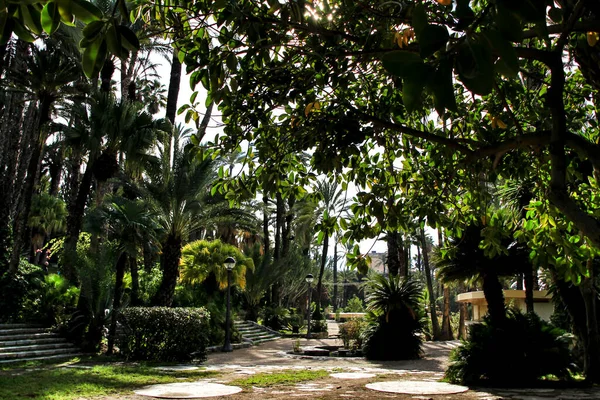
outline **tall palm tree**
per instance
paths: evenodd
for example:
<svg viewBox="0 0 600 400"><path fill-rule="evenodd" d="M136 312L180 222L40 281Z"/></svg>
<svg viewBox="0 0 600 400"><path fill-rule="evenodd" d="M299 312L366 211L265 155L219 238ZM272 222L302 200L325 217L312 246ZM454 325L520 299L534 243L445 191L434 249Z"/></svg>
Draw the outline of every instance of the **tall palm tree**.
<svg viewBox="0 0 600 400"><path fill-rule="evenodd" d="M96 228L102 228L108 235L112 239L118 243L115 285L107 353L112 354L114 344L117 319L121 304L123 292L123 281L128 261L136 259L142 243L149 238L153 238L158 226L144 201L129 200L116 197L107 206L97 209L98 219L104 222Z"/></svg>

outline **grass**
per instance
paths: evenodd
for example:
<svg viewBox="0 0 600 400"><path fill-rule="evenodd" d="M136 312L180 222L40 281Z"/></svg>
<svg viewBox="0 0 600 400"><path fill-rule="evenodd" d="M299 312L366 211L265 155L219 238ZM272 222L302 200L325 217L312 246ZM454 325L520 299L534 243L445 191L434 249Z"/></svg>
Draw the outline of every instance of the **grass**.
<svg viewBox="0 0 600 400"><path fill-rule="evenodd" d="M292 385L302 382L320 379L328 376L330 372L323 370L288 370L272 373L260 373L247 378L237 379L229 382L230 385L250 388L254 386L259 387L264 387Z"/></svg>
<svg viewBox="0 0 600 400"><path fill-rule="evenodd" d="M146 385L196 380L213 376L218 373L199 370L170 372L157 370L147 365L134 366L120 365L90 365L90 368L66 368L54 366L48 366L42 369L6 370L0 373L0 400L25 399L66 400L126 393Z"/></svg>

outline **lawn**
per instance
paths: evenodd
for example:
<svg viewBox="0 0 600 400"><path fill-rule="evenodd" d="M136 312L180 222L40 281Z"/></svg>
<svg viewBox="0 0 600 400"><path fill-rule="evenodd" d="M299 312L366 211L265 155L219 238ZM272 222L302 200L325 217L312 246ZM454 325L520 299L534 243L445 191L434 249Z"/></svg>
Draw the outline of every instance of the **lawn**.
<svg viewBox="0 0 600 400"><path fill-rule="evenodd" d="M73 368L73 363L71 367L43 365L35 368L28 367L24 368L5 369L0 372L0 399L36 399L63 400L129 393L133 390L146 385L173 382L192 381L213 376L217 373L200 370L169 372L159 370L147 365L123 365L119 364L99 365L90 365L85 368Z"/></svg>
<svg viewBox="0 0 600 400"><path fill-rule="evenodd" d="M330 373L324 370L288 370L272 373L260 373L247 378L236 379L228 383L230 385L248 388L255 386L258 387L266 387L292 385L302 382L320 379L327 377Z"/></svg>

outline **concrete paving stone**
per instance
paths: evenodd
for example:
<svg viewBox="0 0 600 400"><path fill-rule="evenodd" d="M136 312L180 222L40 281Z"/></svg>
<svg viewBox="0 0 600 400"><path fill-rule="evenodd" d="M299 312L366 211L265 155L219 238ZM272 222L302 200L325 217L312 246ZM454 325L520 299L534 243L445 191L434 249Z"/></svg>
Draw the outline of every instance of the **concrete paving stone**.
<svg viewBox="0 0 600 400"><path fill-rule="evenodd" d="M348 372L344 373L335 373L330 375L331 377L339 379L367 379L376 377L376 375L374 374L359 372Z"/></svg>
<svg viewBox="0 0 600 400"><path fill-rule="evenodd" d="M172 365L168 366L159 366L155 367L155 369L165 371L187 371L198 370L199 368L198 366L190 365Z"/></svg>
<svg viewBox="0 0 600 400"><path fill-rule="evenodd" d="M385 392L396 393L420 395L434 395L453 394L465 392L469 390L468 387L439 382L409 381L389 381L387 382L380 382L367 384L366 387L373 390Z"/></svg>
<svg viewBox="0 0 600 400"><path fill-rule="evenodd" d="M196 382L188 382L164 384L148 386L133 392L138 395L148 397L172 399L192 399L232 395L241 392L243 388L202 381Z"/></svg>

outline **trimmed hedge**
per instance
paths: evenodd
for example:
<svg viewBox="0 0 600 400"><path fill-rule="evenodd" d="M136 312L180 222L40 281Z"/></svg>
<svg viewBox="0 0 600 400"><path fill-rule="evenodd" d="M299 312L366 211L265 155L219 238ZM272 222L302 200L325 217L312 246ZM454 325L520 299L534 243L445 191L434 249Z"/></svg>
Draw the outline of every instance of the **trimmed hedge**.
<svg viewBox="0 0 600 400"><path fill-rule="evenodd" d="M119 318L122 330L117 339L117 344L122 354L129 359L138 360L173 361L187 361L193 358L205 360L209 334L209 313L203 308L131 307L121 311Z"/></svg>

